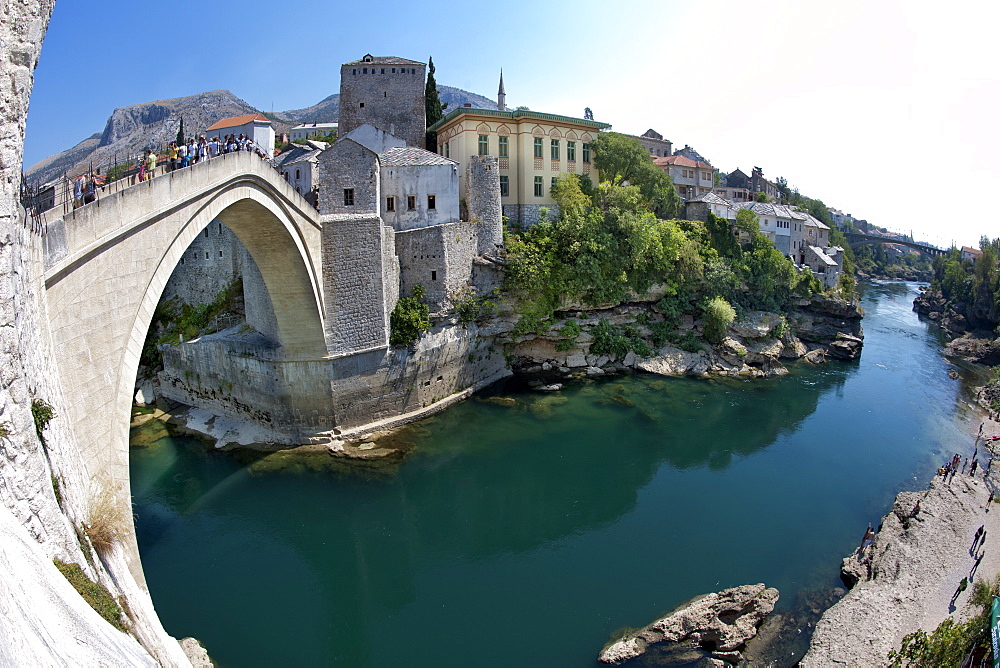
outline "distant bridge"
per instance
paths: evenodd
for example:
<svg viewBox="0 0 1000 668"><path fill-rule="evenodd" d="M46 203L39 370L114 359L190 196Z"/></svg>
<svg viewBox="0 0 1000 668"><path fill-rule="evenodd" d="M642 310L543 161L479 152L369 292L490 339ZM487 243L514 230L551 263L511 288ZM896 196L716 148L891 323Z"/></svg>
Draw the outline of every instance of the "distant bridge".
<svg viewBox="0 0 1000 668"><path fill-rule="evenodd" d="M948 254L949 250L940 248L927 243L903 240L891 237L864 234L859 232L844 232L847 242L852 249L867 245L878 244L891 244L900 245L915 249L931 257Z"/></svg>

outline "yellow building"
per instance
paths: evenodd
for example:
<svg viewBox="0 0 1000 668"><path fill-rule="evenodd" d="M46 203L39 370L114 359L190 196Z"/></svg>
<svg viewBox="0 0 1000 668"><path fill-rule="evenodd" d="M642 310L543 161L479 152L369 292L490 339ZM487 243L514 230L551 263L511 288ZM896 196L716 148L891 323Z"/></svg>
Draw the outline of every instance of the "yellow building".
<svg viewBox="0 0 1000 668"><path fill-rule="evenodd" d="M465 171L471 155L498 156L503 213L510 223L526 226L538 223L541 207L553 208L555 204L550 195L551 185L560 174L571 173L588 176L595 184L598 180L597 170L592 161L591 145L600 130L610 128L609 124L588 120L523 110L503 111L463 107L452 111L428 129L437 132L438 153L459 163L459 191L464 199L468 199Z"/></svg>

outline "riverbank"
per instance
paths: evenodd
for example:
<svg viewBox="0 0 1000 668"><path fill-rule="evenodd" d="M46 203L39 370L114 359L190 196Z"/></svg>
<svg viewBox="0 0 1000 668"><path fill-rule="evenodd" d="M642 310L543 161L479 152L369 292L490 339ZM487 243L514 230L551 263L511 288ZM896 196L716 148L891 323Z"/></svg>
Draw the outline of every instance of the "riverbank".
<svg viewBox="0 0 1000 668"><path fill-rule="evenodd" d="M963 577L968 577L976 561L969 552L977 529L983 525L986 530L984 557L973 575L975 580L991 578L1000 571L1000 551L995 547L1000 539L1000 505L995 500L987 512L987 501L999 478L997 461L987 479L958 474L949 482L936 475L926 491L900 492L863 559L857 552L844 560L844 570L860 578L847 595L825 613L816 627L809 650L801 666L888 666L888 651L899 648L906 635L920 628L931 633L949 614L963 619L972 587L959 595L953 608L949 603ZM983 437L1000 436L1000 422L986 421L983 428ZM985 463L992 454L979 438L980 462ZM965 457L974 455L967 445L957 449Z"/></svg>

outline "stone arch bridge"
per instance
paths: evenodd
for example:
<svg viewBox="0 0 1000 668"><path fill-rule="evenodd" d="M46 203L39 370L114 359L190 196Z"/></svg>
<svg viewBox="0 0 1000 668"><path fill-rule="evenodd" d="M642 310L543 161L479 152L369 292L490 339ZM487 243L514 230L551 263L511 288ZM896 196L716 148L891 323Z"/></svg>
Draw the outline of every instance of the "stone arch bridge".
<svg viewBox="0 0 1000 668"><path fill-rule="evenodd" d="M258 267L272 301L282 360L317 360L326 356L321 269L321 226L318 212L265 161L248 151L218 157L147 181L104 197L49 224L44 247L45 315L66 401L66 416L76 427L82 454L92 476L102 470L128 492L128 425L142 346L164 287L187 247L214 219L225 223L246 247Z"/></svg>
<svg viewBox="0 0 1000 668"><path fill-rule="evenodd" d="M944 255L948 253L948 249L942 249L926 243L901 240L895 238L864 234L859 232L845 232L845 238L852 249L867 245L878 244L891 244L900 245L915 249L923 253L932 258L940 255Z"/></svg>

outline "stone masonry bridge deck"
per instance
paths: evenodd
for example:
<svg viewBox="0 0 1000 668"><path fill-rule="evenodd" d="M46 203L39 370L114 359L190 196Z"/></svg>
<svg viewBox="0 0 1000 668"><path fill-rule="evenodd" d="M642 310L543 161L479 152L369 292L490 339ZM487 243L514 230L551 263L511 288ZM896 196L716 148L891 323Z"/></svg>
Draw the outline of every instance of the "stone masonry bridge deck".
<svg viewBox="0 0 1000 668"><path fill-rule="evenodd" d="M321 270L321 228L318 212L265 161L252 152L239 152L218 157L147 181L110 195L50 223L44 246L46 318L67 403L65 416L75 425L89 476L107 475L125 496L128 492L128 433L134 388L142 347L165 284L188 246L214 219L226 224L246 247L259 268L273 304L283 357L290 359L318 359L325 356Z"/></svg>
<svg viewBox="0 0 1000 668"><path fill-rule="evenodd" d="M867 245L878 244L895 244L904 246L915 249L931 257L948 254L948 250L939 248L935 246L925 243L901 240L895 238L852 232L845 232L845 237L851 248L856 248Z"/></svg>

